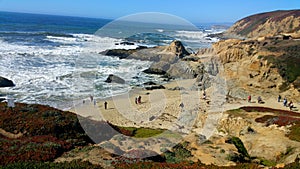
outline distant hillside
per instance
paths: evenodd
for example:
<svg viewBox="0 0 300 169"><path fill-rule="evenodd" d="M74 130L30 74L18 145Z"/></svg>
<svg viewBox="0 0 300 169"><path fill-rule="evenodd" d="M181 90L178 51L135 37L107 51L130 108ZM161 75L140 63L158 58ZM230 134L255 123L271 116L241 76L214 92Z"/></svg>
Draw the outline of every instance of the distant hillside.
<svg viewBox="0 0 300 169"><path fill-rule="evenodd" d="M238 21L224 34L226 34L232 37L233 36L238 36L247 38L251 38L261 36L272 36L285 33L296 33L298 37L299 34L300 36L300 10L289 10L285 11L281 10L280 11L276 11L257 14L250 16L249 16Z"/></svg>

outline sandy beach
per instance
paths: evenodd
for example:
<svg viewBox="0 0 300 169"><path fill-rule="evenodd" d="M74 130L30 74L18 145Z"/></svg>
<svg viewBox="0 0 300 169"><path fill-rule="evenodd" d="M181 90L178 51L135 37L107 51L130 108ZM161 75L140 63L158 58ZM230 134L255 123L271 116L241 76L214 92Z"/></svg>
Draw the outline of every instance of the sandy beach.
<svg viewBox="0 0 300 169"><path fill-rule="evenodd" d="M217 113L217 116L210 120L218 121L222 113L228 110L236 109L243 106L255 106L268 107L276 109L289 110L289 107L284 107L282 101L278 102L276 96L267 98L262 96L264 104L257 103L257 96L253 95L250 104L245 97L245 99L236 99L232 100L228 103L225 99L226 96L217 96L218 90L213 87L208 88L206 91L207 98L203 100L203 91L193 89L194 79L188 80L181 80L170 82L164 85L166 89L151 90L147 90L140 88L135 88L124 94L115 96L97 101L95 106L93 101L88 100L69 110L81 116L96 120L101 120L108 121L116 125L130 127L143 127L169 129L171 130L180 128L183 126L190 131L192 129L199 132L202 132L205 123L211 123L207 117ZM141 104L136 104L134 99L141 95ZM294 102L295 107L294 111L298 112L299 104ZM104 102L107 101L107 109L104 108ZM184 107L179 107L182 102Z"/></svg>
<svg viewBox="0 0 300 169"><path fill-rule="evenodd" d="M103 120L111 122L111 123L123 126L149 127L156 128L169 128L172 123L180 113L185 112L182 110L191 110L196 104L199 108L200 102L200 92L189 90L185 90L193 85L193 80L184 80L182 81L175 81L164 85L166 89L152 90L147 90L139 88L132 89L127 93L120 95L111 97L106 99L98 100L96 105L89 100L84 103L78 105L70 110L70 111L75 113L84 117L88 117L95 120ZM141 96L141 103L136 104L134 99L138 97ZM107 109L104 108L104 102L107 101ZM179 107L180 103L184 103L184 108ZM177 90L180 86L183 90Z"/></svg>

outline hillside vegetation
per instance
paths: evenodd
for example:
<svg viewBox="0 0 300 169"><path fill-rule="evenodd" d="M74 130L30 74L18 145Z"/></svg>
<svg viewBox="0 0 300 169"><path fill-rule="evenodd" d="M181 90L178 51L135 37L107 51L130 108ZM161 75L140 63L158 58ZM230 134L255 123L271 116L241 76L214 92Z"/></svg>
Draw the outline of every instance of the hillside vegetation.
<svg viewBox="0 0 300 169"><path fill-rule="evenodd" d="M299 24L300 26L300 10L291 10L283 11L285 10L280 10L278 11L277 11L262 13L249 16L238 21L225 33L227 34L236 35L248 38L250 38L269 35L267 36L270 36L285 33L299 33L300 29Z"/></svg>

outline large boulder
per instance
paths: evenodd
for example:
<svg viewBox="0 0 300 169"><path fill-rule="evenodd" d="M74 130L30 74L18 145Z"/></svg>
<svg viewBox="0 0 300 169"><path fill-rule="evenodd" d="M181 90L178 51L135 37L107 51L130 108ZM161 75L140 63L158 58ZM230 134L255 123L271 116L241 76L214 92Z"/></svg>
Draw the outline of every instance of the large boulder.
<svg viewBox="0 0 300 169"><path fill-rule="evenodd" d="M160 89L164 89L166 88L162 85L154 85L150 86L144 88L147 90L155 90Z"/></svg>
<svg viewBox="0 0 300 169"><path fill-rule="evenodd" d="M105 81L105 82L110 83L112 83L125 84L125 80L115 75L111 74L110 74L106 80Z"/></svg>
<svg viewBox="0 0 300 169"><path fill-rule="evenodd" d="M131 50L121 49L110 49L112 50L107 50L103 52L101 52L99 53L107 56L115 56L121 58L119 59L124 59L126 58L135 52L137 51L135 49Z"/></svg>
<svg viewBox="0 0 300 169"><path fill-rule="evenodd" d="M143 71L145 73L152 74L165 75L169 68L170 68L170 64L166 62L160 61L162 62L155 62L147 69Z"/></svg>
<svg viewBox="0 0 300 169"><path fill-rule="evenodd" d="M191 55L190 54L185 48L181 42L182 41L174 40L166 49L165 51L168 52L170 52L181 58L182 58L187 55Z"/></svg>
<svg viewBox="0 0 300 169"><path fill-rule="evenodd" d="M13 87L16 85L13 83L14 82L6 78L2 77L0 77L0 87Z"/></svg>
<svg viewBox="0 0 300 169"><path fill-rule="evenodd" d="M167 72L171 77L175 78L192 79L196 77L197 75L197 74L188 63L189 62L179 61L178 62L171 65L169 70Z"/></svg>

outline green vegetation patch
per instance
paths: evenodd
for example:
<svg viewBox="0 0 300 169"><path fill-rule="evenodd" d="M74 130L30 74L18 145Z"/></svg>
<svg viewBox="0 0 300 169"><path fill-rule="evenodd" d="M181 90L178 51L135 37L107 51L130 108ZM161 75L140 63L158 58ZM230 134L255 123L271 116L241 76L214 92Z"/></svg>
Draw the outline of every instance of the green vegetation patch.
<svg viewBox="0 0 300 169"><path fill-rule="evenodd" d="M136 130L134 134L134 137L139 138L144 138L153 137L163 133L166 130L158 129L142 128L140 128Z"/></svg>
<svg viewBox="0 0 300 169"><path fill-rule="evenodd" d="M289 139L300 142L300 123L298 123L294 125L290 128L290 131L287 135Z"/></svg>
<svg viewBox="0 0 300 169"><path fill-rule="evenodd" d="M282 55L278 57L272 56L263 56L262 58L273 64L279 71L279 73L286 82L291 83L293 83L300 75L300 43L299 41L287 40L284 40L280 41L274 41L274 45L271 45L267 46L263 49L272 52L276 52L283 53ZM283 91L287 88L281 87Z"/></svg>
<svg viewBox="0 0 300 169"><path fill-rule="evenodd" d="M239 32L238 33L245 36L247 35L258 27L263 24L267 21L267 18L259 18L261 19L257 19L253 20L251 24L244 29Z"/></svg>
<svg viewBox="0 0 300 169"><path fill-rule="evenodd" d="M168 131L167 130L161 129L142 128L129 127L125 127L115 126L115 125L112 127L122 134L126 135L127 136L131 136L137 138L147 138L156 136L163 133L164 132Z"/></svg>
<svg viewBox="0 0 300 169"><path fill-rule="evenodd" d="M228 114L233 116L236 117L240 117L245 115L245 111L243 109L237 108L239 109L235 109L229 110L227 112Z"/></svg>
<svg viewBox="0 0 300 169"><path fill-rule="evenodd" d="M248 154L247 150L244 145L240 138L236 137L231 137L230 139L225 142L227 143L234 144L238 151L242 156L243 158L247 157L246 158L250 159L250 155Z"/></svg>
<svg viewBox="0 0 300 169"><path fill-rule="evenodd" d="M277 163L274 161L263 159L259 159L262 161L259 163L265 166L272 167L276 166Z"/></svg>
<svg viewBox="0 0 300 169"><path fill-rule="evenodd" d="M166 156L166 161L169 163L178 163L186 161L189 161L189 158L192 157L191 151L190 151L186 148L187 144L185 143L181 143L183 144L179 144L173 147L171 151L166 151L164 154L165 158Z"/></svg>

